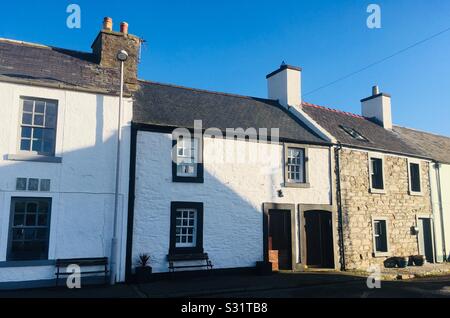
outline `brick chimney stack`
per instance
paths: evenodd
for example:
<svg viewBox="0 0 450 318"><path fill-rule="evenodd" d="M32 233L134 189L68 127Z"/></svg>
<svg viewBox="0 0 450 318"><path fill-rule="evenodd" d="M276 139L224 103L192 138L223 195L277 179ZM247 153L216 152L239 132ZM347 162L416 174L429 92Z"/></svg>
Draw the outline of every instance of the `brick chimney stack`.
<svg viewBox="0 0 450 318"><path fill-rule="evenodd" d="M121 50L125 50L129 56L127 60L124 64L124 80L127 91L131 92L137 89L137 70L139 59L140 46L143 41L138 37L128 33L128 23L122 22L120 26L120 32L115 32L113 29L113 21L110 17L105 17L103 23L103 27L94 41L91 47L99 65L103 68L120 69L120 63L117 58L117 53Z"/></svg>

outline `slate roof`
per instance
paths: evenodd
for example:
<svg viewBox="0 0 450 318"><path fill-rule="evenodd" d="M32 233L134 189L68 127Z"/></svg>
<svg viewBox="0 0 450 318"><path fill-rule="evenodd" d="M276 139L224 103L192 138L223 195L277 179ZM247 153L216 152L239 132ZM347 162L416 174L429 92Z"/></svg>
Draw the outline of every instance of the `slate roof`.
<svg viewBox="0 0 450 318"><path fill-rule="evenodd" d="M407 141L403 139L394 131L390 131L385 129L381 126L370 120L362 116L329 108L308 103L303 103L302 110L333 136L343 145L352 147L383 151L399 154L409 155L422 158L430 158L430 156L417 149ZM354 138L342 129L341 125L355 130L364 137L368 139L368 141L359 140Z"/></svg>
<svg viewBox="0 0 450 318"><path fill-rule="evenodd" d="M57 86L63 88L82 90L83 89L106 93L112 93L117 92L119 85L119 70L99 67L94 54L69 50L5 39L0 39L0 80L45 85Z"/></svg>
<svg viewBox="0 0 450 318"><path fill-rule="evenodd" d="M203 128L218 128L224 131L228 128L267 128L270 136L270 128L280 128L280 139L284 139L309 143L326 144L326 142L319 137L306 126L290 114L275 101L271 100L214 92L152 82L140 81L140 88L135 95L135 101L133 107L133 123L161 126L193 128L194 120L202 120Z"/></svg>
<svg viewBox="0 0 450 318"><path fill-rule="evenodd" d="M431 157L434 160L443 163L450 164L450 137L443 136L437 135L430 133L402 127L394 126L394 131L403 139L407 142L419 149L424 153Z"/></svg>

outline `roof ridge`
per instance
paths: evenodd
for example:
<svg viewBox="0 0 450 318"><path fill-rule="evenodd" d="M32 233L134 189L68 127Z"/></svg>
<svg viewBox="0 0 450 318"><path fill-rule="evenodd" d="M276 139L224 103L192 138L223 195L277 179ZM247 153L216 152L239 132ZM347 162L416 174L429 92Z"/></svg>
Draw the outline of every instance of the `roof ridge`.
<svg viewBox="0 0 450 318"><path fill-rule="evenodd" d="M303 100L302 105L310 107L318 108L323 109L329 111L338 113L353 117L355 118L366 119L364 116L336 109L331 108L329 107L321 106L319 105L306 102L305 103Z"/></svg>
<svg viewBox="0 0 450 318"><path fill-rule="evenodd" d="M225 96L238 97L236 98L250 99L254 100L255 99L262 100L270 102L276 102L276 100L268 99L264 98L238 94L215 91L204 89L194 88L181 85L165 83L158 82L154 81L139 79L139 81L145 83L158 85L163 86L167 86L176 88L189 90L191 91L207 93Z"/></svg>
<svg viewBox="0 0 450 318"><path fill-rule="evenodd" d="M406 129L421 133L432 135L438 137L449 139L450 139L450 136L442 135L435 133L430 132L419 129L407 127L398 125L394 125L394 127Z"/></svg>
<svg viewBox="0 0 450 318"><path fill-rule="evenodd" d="M37 43L24 41L11 39L5 38L0 37L0 42L6 42L18 45L20 45L38 48L45 49L53 49L71 52L73 52L85 54L92 54L92 52L83 51L53 46Z"/></svg>

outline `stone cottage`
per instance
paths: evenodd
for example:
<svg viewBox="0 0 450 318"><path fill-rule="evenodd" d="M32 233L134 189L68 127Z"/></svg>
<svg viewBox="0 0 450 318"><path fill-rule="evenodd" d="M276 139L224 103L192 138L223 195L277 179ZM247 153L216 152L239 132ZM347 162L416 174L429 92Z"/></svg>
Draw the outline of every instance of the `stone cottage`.
<svg viewBox="0 0 450 318"><path fill-rule="evenodd" d="M372 95L361 101L362 115L352 114L303 102L299 111L303 118L319 126L332 136L335 147L337 190L342 268L367 270L370 265L382 265L386 258L396 256L425 255L428 262L435 262L433 220L434 216L431 202L430 185L430 156L419 150L411 143L402 138L393 130L392 121L390 95L379 92L375 86Z"/></svg>

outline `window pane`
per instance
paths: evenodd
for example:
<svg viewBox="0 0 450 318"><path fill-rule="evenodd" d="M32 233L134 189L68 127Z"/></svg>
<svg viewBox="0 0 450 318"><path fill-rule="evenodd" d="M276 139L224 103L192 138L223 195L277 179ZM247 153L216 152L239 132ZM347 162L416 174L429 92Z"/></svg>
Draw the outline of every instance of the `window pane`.
<svg viewBox="0 0 450 318"><path fill-rule="evenodd" d="M420 165L415 163L411 163L413 164L410 164L410 177L411 187L411 191L416 192L421 192L420 170Z"/></svg>
<svg viewBox="0 0 450 318"><path fill-rule="evenodd" d="M26 112L33 112L33 101L29 100L24 100L23 103L23 111Z"/></svg>
<svg viewBox="0 0 450 318"><path fill-rule="evenodd" d="M41 101L36 101L35 104L35 113L39 113L43 114L45 111L45 102Z"/></svg>
<svg viewBox="0 0 450 318"><path fill-rule="evenodd" d="M14 219L14 226L23 226L25 223L25 214L15 214Z"/></svg>
<svg viewBox="0 0 450 318"><path fill-rule="evenodd" d="M27 178L17 178L16 181L16 190L21 191L25 191L27 186Z"/></svg>
<svg viewBox="0 0 450 318"><path fill-rule="evenodd" d="M31 178L29 179L28 180L28 190L31 191L38 191L39 181L39 179Z"/></svg>
<svg viewBox="0 0 450 318"><path fill-rule="evenodd" d="M32 151L39 152L43 151L42 150L42 140L38 139L34 139L32 145Z"/></svg>
<svg viewBox="0 0 450 318"><path fill-rule="evenodd" d="M25 225L28 226L35 226L36 224L36 214L27 214L26 216L26 220Z"/></svg>
<svg viewBox="0 0 450 318"><path fill-rule="evenodd" d="M36 213L37 211L37 203L33 202L29 202L31 203L27 203L26 208L26 212L29 213ZM36 179L29 179L32 180L38 180Z"/></svg>
<svg viewBox="0 0 450 318"><path fill-rule="evenodd" d="M387 245L387 240L386 221L384 220L376 220L378 221L374 221L375 243L375 247L377 252L388 252Z"/></svg>
<svg viewBox="0 0 450 318"><path fill-rule="evenodd" d="M56 115L56 104L49 102L47 102L46 107L46 115Z"/></svg>
<svg viewBox="0 0 450 318"><path fill-rule="evenodd" d="M32 114L27 113L23 113L22 118L22 124L27 125L31 125L32 123Z"/></svg>
<svg viewBox="0 0 450 318"><path fill-rule="evenodd" d="M44 117L43 115L35 114L34 117L34 123L32 124L39 126L43 126L44 124Z"/></svg>
<svg viewBox="0 0 450 318"><path fill-rule="evenodd" d="M31 138L31 134L32 130L30 127L22 127L21 136L22 137Z"/></svg>
<svg viewBox="0 0 450 318"><path fill-rule="evenodd" d="M383 174L383 163L382 159L378 158L371 158L372 172L372 188L381 190L384 189Z"/></svg>
<svg viewBox="0 0 450 318"><path fill-rule="evenodd" d="M31 140L27 139L22 139L21 141L20 150L25 151L29 151L31 146Z"/></svg>

